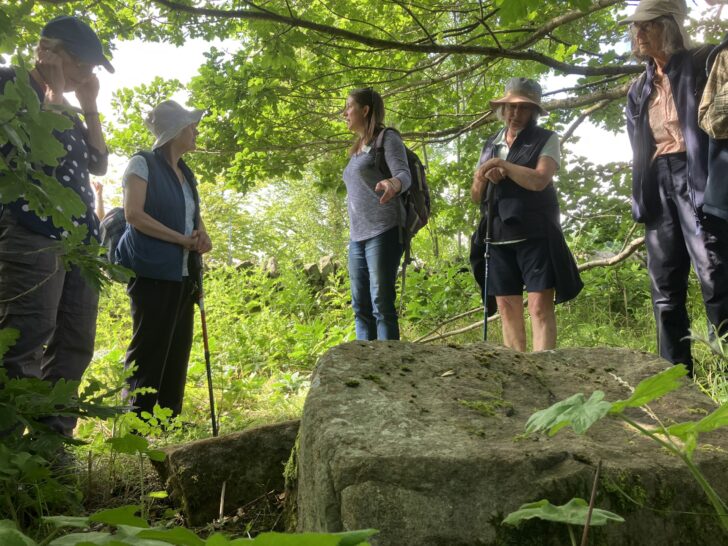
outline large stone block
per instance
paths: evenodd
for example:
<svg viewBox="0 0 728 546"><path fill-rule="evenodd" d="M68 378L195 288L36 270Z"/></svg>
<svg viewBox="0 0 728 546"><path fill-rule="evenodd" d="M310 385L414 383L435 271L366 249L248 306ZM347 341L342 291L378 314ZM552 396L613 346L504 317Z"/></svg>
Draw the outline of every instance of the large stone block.
<svg viewBox="0 0 728 546"><path fill-rule="evenodd" d="M180 504L191 525L203 525L218 517L222 487L225 482L225 515L234 514L236 509L273 490L282 491L284 487L283 470L295 442L300 421L290 421L264 426L220 437L201 440L165 449L166 459L156 467L171 490L173 499Z"/></svg>
<svg viewBox="0 0 728 546"><path fill-rule="evenodd" d="M298 529L302 531L337 531L375 527L382 532L371 542L378 546L568 545L566 527L534 520L516 529L500 525L503 517L524 503L545 498L558 505L576 496L588 499L596 464L604 461L596 506L618 512L627 522L592 529L590 545L649 546L716 545L728 543L717 524L710 505L682 462L615 419L604 419L581 437L566 429L553 437L523 435L529 415L577 392L605 391L607 401L628 398L630 385L664 369L668 363L650 354L620 349L569 349L524 355L485 344L465 346L436 346L398 342L354 342L331 349L319 362L303 412L298 455ZM712 402L692 386L686 386L651 406L664 423L695 419L714 409ZM727 432L717 431L703 438L710 448L697 450L695 460L725 499L728 438ZM629 415L648 428L657 425L645 412L635 409Z"/></svg>

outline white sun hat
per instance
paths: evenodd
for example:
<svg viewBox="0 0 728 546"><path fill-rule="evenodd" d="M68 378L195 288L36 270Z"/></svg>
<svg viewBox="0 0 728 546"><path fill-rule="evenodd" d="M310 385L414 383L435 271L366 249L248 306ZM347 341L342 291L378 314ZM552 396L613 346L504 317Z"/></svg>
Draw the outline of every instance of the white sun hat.
<svg viewBox="0 0 728 546"><path fill-rule="evenodd" d="M204 111L197 109L188 110L173 100L166 100L157 105L145 118L144 123L156 138L151 150L157 149L176 137L185 127L194 123L199 123Z"/></svg>

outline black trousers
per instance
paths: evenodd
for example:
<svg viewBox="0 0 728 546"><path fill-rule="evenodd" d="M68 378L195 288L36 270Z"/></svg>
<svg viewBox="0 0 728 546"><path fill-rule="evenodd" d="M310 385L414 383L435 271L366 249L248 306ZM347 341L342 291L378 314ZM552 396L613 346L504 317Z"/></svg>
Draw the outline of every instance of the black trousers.
<svg viewBox="0 0 728 546"><path fill-rule="evenodd" d="M129 283L127 291L130 298L133 323L133 335L126 354L126 367L136 364L137 368L129 380L129 388L133 390L143 387L151 387L158 392L136 395L131 401L139 413L145 411L151 413L155 404L172 409L175 416L181 412L193 332L194 305L193 296L193 283L188 276L182 282L158 280L136 276Z"/></svg>
<svg viewBox="0 0 728 546"><path fill-rule="evenodd" d="M660 216L646 224L646 244L654 314L656 320L659 355L671 362L685 364L692 373L693 364L690 343L685 337L689 335L690 321L686 307L689 271L691 262L699 280L708 319L719 335L728 331L728 325L718 328L728 317L728 223L716 217L709 215L698 221L690 199L685 154L670 154L656 158L652 173L659 181L661 209Z"/></svg>
<svg viewBox="0 0 728 546"><path fill-rule="evenodd" d="M79 381L93 357L99 294L82 276L75 265L66 271L62 258L51 239L18 225L15 216L7 209L0 217L0 329L13 328L19 331L19 337L3 356L2 363L10 378L35 377L54 383L61 379ZM53 416L42 419L46 424L61 434L71 436L76 424L76 418L69 416Z"/></svg>

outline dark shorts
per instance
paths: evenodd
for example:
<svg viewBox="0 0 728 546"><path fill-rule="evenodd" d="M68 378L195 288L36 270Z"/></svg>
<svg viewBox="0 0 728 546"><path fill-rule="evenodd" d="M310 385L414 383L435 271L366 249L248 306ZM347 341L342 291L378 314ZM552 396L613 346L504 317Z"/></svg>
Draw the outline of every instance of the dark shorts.
<svg viewBox="0 0 728 546"><path fill-rule="evenodd" d="M522 295L525 286L526 292L541 292L555 287L555 277L552 269L549 251L548 239L532 239L517 243L509 244L491 244L490 249L490 257L488 287L489 294L497 296L503 296Z"/></svg>

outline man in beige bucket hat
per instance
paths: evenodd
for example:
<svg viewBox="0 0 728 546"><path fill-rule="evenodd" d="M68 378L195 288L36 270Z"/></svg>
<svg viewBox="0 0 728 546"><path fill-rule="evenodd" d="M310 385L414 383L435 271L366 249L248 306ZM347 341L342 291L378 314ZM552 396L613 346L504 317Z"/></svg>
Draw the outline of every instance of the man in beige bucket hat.
<svg viewBox="0 0 728 546"><path fill-rule="evenodd" d="M683 47L687 49L690 45L691 41L684 28L684 23L687 16L687 8L684 0L643 0L638 5L634 13L630 16L620 21L621 25L632 24L635 29L641 24L656 20L662 17L671 17L675 22L681 37Z"/></svg>
<svg viewBox="0 0 728 546"><path fill-rule="evenodd" d="M645 239L659 354L669 362L685 364L691 373L693 368L690 341L690 319L686 305L689 272L692 265L698 276L708 319L713 332L722 335L728 331L728 235L728 222L704 211L709 145L707 135L698 126L698 106L706 81L705 64L712 45L689 49L689 40L682 25L687 13L684 0L642 0L632 16L621 22L632 24L633 53L646 64L646 70L633 84L628 92L627 127L633 151L632 209L635 220L645 224Z"/></svg>

